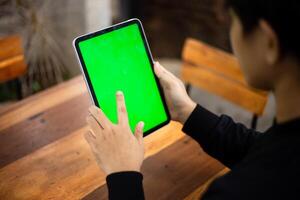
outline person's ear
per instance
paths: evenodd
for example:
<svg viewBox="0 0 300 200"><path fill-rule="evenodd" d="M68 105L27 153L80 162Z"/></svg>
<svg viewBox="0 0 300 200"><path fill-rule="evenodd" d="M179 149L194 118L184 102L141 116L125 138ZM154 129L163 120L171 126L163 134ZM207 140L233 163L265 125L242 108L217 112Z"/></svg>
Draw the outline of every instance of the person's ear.
<svg viewBox="0 0 300 200"><path fill-rule="evenodd" d="M268 65L273 65L277 62L278 62L280 55L280 46L278 37L274 30L270 25L269 23L264 20L260 20L259 23L259 27L263 35L263 38L265 50L265 58Z"/></svg>

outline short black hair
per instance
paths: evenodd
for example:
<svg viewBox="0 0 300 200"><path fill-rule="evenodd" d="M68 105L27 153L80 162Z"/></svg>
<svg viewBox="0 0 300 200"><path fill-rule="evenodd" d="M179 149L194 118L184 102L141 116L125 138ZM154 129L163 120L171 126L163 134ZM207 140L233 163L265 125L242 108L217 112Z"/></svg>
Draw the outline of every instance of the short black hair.
<svg viewBox="0 0 300 200"><path fill-rule="evenodd" d="M293 56L299 60L300 60L300 29L299 25L300 19L300 0L226 0L226 6L233 9L233 10L239 17L243 27L243 30L246 34L250 32L257 26L260 19L266 20L271 26L276 33L279 40L281 52L282 56L287 55Z"/></svg>

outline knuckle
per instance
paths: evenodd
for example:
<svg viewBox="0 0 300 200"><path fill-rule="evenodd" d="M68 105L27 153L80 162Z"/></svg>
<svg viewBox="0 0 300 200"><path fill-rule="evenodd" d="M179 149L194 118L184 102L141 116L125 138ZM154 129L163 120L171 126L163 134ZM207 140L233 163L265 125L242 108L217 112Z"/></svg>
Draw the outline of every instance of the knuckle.
<svg viewBox="0 0 300 200"><path fill-rule="evenodd" d="M96 113L97 116L100 116L101 115L101 111L99 110L97 110Z"/></svg>
<svg viewBox="0 0 300 200"><path fill-rule="evenodd" d="M120 110L122 113L126 112L126 109L124 105L122 105L121 107L120 105Z"/></svg>
<svg viewBox="0 0 300 200"><path fill-rule="evenodd" d="M116 135L117 133L115 129L112 129L111 132L112 135Z"/></svg>

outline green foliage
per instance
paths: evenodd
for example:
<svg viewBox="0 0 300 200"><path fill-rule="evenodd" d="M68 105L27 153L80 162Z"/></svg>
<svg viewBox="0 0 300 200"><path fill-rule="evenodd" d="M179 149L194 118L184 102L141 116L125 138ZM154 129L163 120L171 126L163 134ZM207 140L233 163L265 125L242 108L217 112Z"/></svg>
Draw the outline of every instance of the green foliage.
<svg viewBox="0 0 300 200"><path fill-rule="evenodd" d="M1 83L0 86L0 102L3 102L12 100L16 100L17 98L17 89L16 84L13 83L15 82L9 81L11 82Z"/></svg>

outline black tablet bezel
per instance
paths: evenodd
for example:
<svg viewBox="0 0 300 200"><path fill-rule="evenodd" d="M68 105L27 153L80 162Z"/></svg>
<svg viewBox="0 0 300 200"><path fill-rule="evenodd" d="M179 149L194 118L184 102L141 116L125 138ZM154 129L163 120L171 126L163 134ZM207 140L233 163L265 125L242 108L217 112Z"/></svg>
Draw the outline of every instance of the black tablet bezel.
<svg viewBox="0 0 300 200"><path fill-rule="evenodd" d="M167 117L166 121L152 128L145 132L144 133L144 137L155 131L168 124L171 120L170 113L168 109L163 91L163 90L160 83L158 78L155 74L154 69L154 63L153 59L145 34L143 27L139 19L135 18L109 27L102 30L91 33L81 36L78 37L74 39L73 43L81 69L85 79L85 81L91 96L95 105L100 108L99 103L97 99L87 70L84 62L82 56L79 46L79 43L88 39L119 29L133 24L137 24L139 28L140 32L147 54L155 80L159 90L160 96L162 100Z"/></svg>

